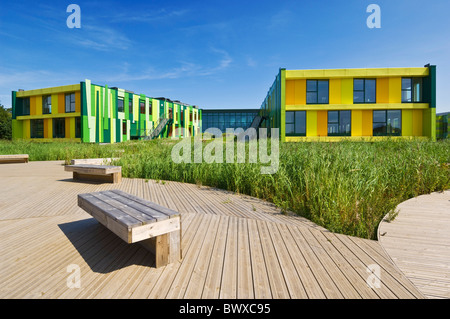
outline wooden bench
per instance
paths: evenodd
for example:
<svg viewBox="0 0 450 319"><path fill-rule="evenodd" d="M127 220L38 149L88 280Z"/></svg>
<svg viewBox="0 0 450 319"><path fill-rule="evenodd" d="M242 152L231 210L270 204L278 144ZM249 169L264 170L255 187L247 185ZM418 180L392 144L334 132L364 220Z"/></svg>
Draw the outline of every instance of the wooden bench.
<svg viewBox="0 0 450 319"><path fill-rule="evenodd" d="M121 170L120 166L97 165L87 164L79 164L75 165L65 165L65 171L69 171L73 172L73 180L82 180L99 181L115 183L120 183L122 178Z"/></svg>
<svg viewBox="0 0 450 319"><path fill-rule="evenodd" d="M182 259L181 252L181 228L180 213L154 203L118 190L111 190L98 192L82 194L78 195L78 206L82 208L99 222L129 244L138 242L155 255L157 268Z"/></svg>
<svg viewBox="0 0 450 319"><path fill-rule="evenodd" d="M27 154L14 154L12 155L0 155L0 163L28 163L29 157L29 155Z"/></svg>

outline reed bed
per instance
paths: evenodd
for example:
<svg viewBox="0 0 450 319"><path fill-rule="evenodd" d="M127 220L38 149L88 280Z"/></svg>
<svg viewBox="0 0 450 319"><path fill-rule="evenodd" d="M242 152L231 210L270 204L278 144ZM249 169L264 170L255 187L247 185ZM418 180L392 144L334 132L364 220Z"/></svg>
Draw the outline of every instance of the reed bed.
<svg viewBox="0 0 450 319"><path fill-rule="evenodd" d="M395 218L395 207L404 200L423 194L450 189L450 140L435 142L420 140L387 140L371 142L352 142L280 143L280 150L278 171L271 175L261 174L260 168L267 165L260 162L254 163L245 162L219 163L176 163L171 160L171 152L176 140L133 141L109 145L62 143L0 142L0 154L28 153L31 160L69 160L73 158L119 157L115 164L122 166L122 172L125 177L175 181L215 187L256 197L273 203L285 211L290 211L302 216L334 232L376 240L377 226L386 214L391 218ZM246 155L248 159L249 148L247 144ZM203 149L209 142L203 142Z"/></svg>

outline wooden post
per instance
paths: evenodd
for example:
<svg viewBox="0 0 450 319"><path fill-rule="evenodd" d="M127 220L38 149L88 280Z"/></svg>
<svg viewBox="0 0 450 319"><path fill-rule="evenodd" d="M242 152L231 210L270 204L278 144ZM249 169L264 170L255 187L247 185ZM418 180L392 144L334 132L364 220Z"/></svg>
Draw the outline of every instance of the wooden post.
<svg viewBox="0 0 450 319"><path fill-rule="evenodd" d="M175 231L147 239L139 242L143 247L151 252L155 255L156 264L156 268L158 268L177 261L180 261L182 257L181 250L181 244L180 231Z"/></svg>

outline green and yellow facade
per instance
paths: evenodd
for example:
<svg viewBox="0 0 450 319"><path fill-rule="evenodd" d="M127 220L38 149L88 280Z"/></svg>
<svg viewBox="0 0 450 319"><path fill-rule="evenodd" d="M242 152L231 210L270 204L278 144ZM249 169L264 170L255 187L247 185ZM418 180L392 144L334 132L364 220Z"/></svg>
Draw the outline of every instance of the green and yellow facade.
<svg viewBox="0 0 450 319"><path fill-rule="evenodd" d="M366 69L280 70L260 109L260 115L264 116L263 127L280 128L281 141L329 141L345 139L366 140L374 140L388 136L403 138L420 137L436 140L436 67L431 65L417 68L370 68Z"/></svg>
<svg viewBox="0 0 450 319"><path fill-rule="evenodd" d="M196 107L164 98L154 98L115 87L111 87L94 84L88 79L78 84L33 90L12 92L12 105L13 117L12 126L14 139L31 139L44 141L58 139L96 143L112 143L145 138L155 129L160 121L165 118L169 119L167 124L157 137L163 137L178 136L182 137L193 136L201 132L201 110Z"/></svg>

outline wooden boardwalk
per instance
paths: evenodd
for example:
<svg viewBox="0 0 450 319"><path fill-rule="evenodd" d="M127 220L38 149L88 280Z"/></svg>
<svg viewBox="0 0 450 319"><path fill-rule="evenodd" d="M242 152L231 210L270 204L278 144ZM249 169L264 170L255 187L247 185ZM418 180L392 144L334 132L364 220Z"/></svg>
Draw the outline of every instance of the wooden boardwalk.
<svg viewBox="0 0 450 319"><path fill-rule="evenodd" d="M211 188L173 182L160 182L124 178L119 185L73 182L71 173L65 172L61 162L32 162L25 164L0 164L0 237L0 298L187 298L240 298L354 298L424 298L423 294L396 267L377 242L331 233L303 218L283 215L274 205L253 198ZM181 212L183 260L155 269L153 256L137 244L128 245L97 222L77 206L77 194L108 189L119 189ZM80 271L80 288L71 286L73 265Z"/></svg>
<svg viewBox="0 0 450 319"><path fill-rule="evenodd" d="M383 221L380 225L378 233L379 242L398 267L415 285L427 298L450 298L450 191L420 196L406 201L398 205L399 215L391 222Z"/></svg>

